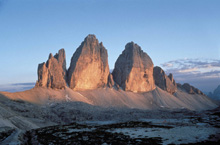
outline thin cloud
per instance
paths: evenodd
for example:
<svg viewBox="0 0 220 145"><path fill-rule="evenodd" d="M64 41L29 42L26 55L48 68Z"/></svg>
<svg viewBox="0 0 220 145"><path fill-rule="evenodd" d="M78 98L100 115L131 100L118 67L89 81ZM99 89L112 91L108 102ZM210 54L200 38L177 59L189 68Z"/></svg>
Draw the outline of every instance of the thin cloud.
<svg viewBox="0 0 220 145"><path fill-rule="evenodd" d="M35 83L17 83L13 84L10 84L0 85L0 91L15 92L23 91L28 90L34 87L35 85Z"/></svg>
<svg viewBox="0 0 220 145"><path fill-rule="evenodd" d="M163 64L160 64L164 67L171 66L175 68L183 69L187 69L198 68L198 69L205 68L220 68L220 60L214 59L206 59L202 60L196 59L177 59L179 60L175 60L167 62Z"/></svg>
<svg viewBox="0 0 220 145"><path fill-rule="evenodd" d="M201 88L201 89L206 91L210 91L216 88L220 83L220 60L214 59L192 59L187 58L183 59L174 60L161 64L161 65L167 73L173 73L174 76L177 82L183 83L187 82L188 83L193 83L197 85L196 87ZM206 82L206 88L204 84L201 84L205 82Z"/></svg>
<svg viewBox="0 0 220 145"><path fill-rule="evenodd" d="M171 63L166 63L161 65L164 67L173 67L173 64Z"/></svg>
<svg viewBox="0 0 220 145"><path fill-rule="evenodd" d="M193 72L197 72L196 71L198 72L197 70L199 69L197 68L190 68L188 69L183 69L178 71L181 73Z"/></svg>

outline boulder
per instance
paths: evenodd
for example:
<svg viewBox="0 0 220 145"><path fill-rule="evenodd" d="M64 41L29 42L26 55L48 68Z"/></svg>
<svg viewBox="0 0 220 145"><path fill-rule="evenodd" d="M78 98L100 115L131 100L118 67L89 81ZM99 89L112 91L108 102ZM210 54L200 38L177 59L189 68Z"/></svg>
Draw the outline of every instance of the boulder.
<svg viewBox="0 0 220 145"><path fill-rule="evenodd" d="M53 56L51 53L49 56L49 58L47 62L46 63L42 63L38 65L38 80L36 84L36 87L44 87L56 89L62 89L66 87L66 65L65 50L63 49L61 49L57 54Z"/></svg>
<svg viewBox="0 0 220 145"><path fill-rule="evenodd" d="M108 56L107 51L103 45L101 42L100 44L95 35L88 35L77 49L75 53L74 53L72 57L70 66L68 70L68 84L71 89L76 90L87 90L94 89L107 86L109 74Z"/></svg>
<svg viewBox="0 0 220 145"><path fill-rule="evenodd" d="M154 66L152 61L150 57L146 53L142 51L141 47L134 43L135 42L131 42L127 44L126 43L125 49L122 53L117 60L115 64L115 67L112 74L115 82L123 89L126 91L139 92L145 92L150 91L155 89L155 86L153 76L153 68Z"/></svg>
<svg viewBox="0 0 220 145"><path fill-rule="evenodd" d="M157 66L153 68L155 69L154 70L153 77L154 75L155 84L162 89L172 94L176 92L177 90L177 86L174 79L173 80L173 75L171 74L170 73L169 77L166 75L163 69Z"/></svg>

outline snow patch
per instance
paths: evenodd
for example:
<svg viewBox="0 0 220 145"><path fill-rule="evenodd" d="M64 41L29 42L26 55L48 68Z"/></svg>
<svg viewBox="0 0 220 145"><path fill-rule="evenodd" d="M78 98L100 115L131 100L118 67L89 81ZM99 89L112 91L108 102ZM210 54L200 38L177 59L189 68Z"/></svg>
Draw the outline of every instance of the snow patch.
<svg viewBox="0 0 220 145"><path fill-rule="evenodd" d="M82 97L84 97L81 93L77 92L76 93L78 94Z"/></svg>
<svg viewBox="0 0 220 145"><path fill-rule="evenodd" d="M66 98L66 102L71 102L72 101L70 97L69 97L67 93L65 97Z"/></svg>

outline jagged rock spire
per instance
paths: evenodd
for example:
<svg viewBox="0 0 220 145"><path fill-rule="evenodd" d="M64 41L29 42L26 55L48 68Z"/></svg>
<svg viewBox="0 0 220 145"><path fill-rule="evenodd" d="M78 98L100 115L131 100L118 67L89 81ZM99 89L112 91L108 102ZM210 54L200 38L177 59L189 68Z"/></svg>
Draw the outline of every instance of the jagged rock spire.
<svg viewBox="0 0 220 145"><path fill-rule="evenodd" d="M65 51L66 50L62 49L54 56L51 54L50 54L47 62L45 64L45 62L38 65L38 80L36 84L36 87L45 87L57 89L61 89L65 88L66 84L66 64Z"/></svg>

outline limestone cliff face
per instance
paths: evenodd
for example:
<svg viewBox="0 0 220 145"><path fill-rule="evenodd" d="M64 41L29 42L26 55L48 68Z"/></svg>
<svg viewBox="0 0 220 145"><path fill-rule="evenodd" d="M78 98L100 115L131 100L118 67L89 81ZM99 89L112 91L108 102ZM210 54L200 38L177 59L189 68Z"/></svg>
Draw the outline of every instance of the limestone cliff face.
<svg viewBox="0 0 220 145"><path fill-rule="evenodd" d="M174 79L173 80L173 76L171 73L168 77L165 73L163 69L157 66L155 68L154 66L154 71L153 75L154 75L155 84L162 89L172 94L176 92L177 90L177 86Z"/></svg>
<svg viewBox="0 0 220 145"><path fill-rule="evenodd" d="M65 88L66 84L66 62L65 53L64 49L61 49L54 57L51 53L49 56L49 58L47 62L45 63L39 64L38 69L38 80L36 84L36 87L45 87L57 89L61 89Z"/></svg>
<svg viewBox="0 0 220 145"><path fill-rule="evenodd" d="M117 60L115 64L115 67L112 74L115 82L126 91L139 92L146 92L155 89L155 86L153 76L153 63L151 59L146 53L141 50L141 47L136 44L132 42L130 42L125 46L125 50L122 53Z"/></svg>
<svg viewBox="0 0 220 145"><path fill-rule="evenodd" d="M88 90L106 86L108 82L109 71L108 58L107 50L105 48L102 43L99 43L95 36L96 35L88 35L77 49L75 53L73 55L71 61L70 67L68 70L68 83L70 88L74 90Z"/></svg>

